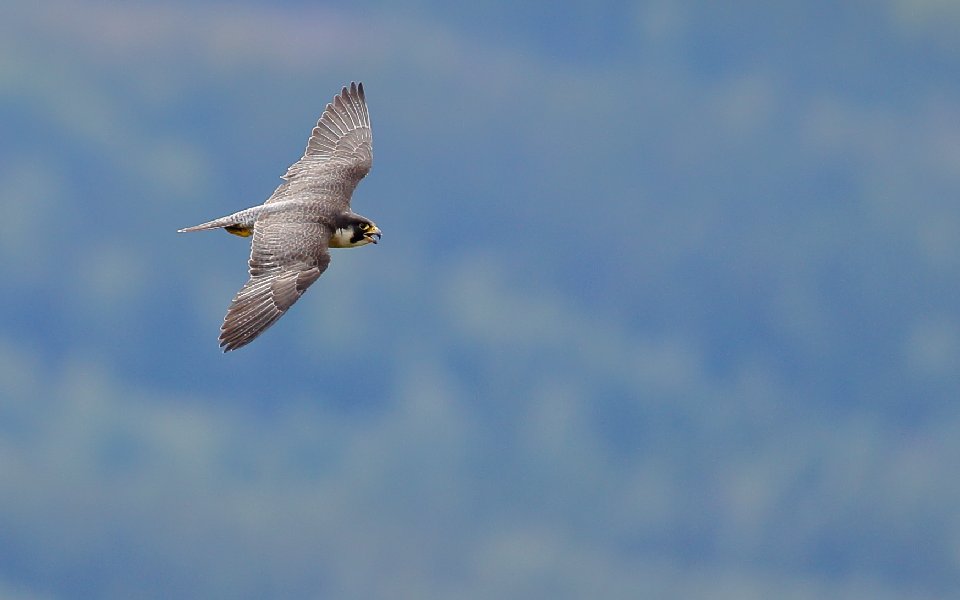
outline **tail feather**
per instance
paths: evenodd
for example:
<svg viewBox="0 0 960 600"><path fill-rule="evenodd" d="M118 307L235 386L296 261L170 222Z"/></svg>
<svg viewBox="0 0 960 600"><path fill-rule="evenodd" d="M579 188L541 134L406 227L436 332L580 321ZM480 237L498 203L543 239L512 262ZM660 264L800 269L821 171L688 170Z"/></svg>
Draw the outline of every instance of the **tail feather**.
<svg viewBox="0 0 960 600"><path fill-rule="evenodd" d="M189 227L177 230L180 233L197 231L221 228L237 224L236 222L226 218L221 218L194 226Z"/></svg>
<svg viewBox="0 0 960 600"><path fill-rule="evenodd" d="M263 205L253 207L213 220L195 226L184 228L177 231L181 233L221 228L225 228L232 234L244 236L250 235L257 217L264 213L283 209L285 203L278 203L267 207Z"/></svg>

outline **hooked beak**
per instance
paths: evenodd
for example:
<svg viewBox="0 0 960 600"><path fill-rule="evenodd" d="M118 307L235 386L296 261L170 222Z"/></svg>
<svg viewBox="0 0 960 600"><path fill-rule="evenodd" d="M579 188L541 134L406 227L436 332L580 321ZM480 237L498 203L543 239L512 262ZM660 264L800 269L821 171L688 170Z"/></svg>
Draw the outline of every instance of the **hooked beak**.
<svg viewBox="0 0 960 600"><path fill-rule="evenodd" d="M370 241L376 245L381 237L381 231L378 227L374 226L363 235Z"/></svg>

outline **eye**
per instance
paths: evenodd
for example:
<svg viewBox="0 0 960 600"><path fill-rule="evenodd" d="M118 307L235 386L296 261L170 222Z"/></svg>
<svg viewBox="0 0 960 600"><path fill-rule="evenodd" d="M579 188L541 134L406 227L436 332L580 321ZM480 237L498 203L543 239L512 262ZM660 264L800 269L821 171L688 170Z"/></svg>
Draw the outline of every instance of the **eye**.
<svg viewBox="0 0 960 600"><path fill-rule="evenodd" d="M365 232L366 231L370 229L370 225L367 223L360 223L359 226L360 230Z"/></svg>

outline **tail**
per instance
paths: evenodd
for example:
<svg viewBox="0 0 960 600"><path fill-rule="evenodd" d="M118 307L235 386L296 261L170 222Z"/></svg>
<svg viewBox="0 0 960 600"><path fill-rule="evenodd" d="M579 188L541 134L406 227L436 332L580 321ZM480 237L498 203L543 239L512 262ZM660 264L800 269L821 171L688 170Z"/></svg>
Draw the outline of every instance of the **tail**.
<svg viewBox="0 0 960 600"><path fill-rule="evenodd" d="M237 224L235 220L231 220L225 217L198 225L177 230L181 233L221 228Z"/></svg>
<svg viewBox="0 0 960 600"><path fill-rule="evenodd" d="M264 211L264 206L257 206L240 211L236 213L194 226L177 230L180 233L223 228L231 233L245 237L252 233L254 224L258 215Z"/></svg>

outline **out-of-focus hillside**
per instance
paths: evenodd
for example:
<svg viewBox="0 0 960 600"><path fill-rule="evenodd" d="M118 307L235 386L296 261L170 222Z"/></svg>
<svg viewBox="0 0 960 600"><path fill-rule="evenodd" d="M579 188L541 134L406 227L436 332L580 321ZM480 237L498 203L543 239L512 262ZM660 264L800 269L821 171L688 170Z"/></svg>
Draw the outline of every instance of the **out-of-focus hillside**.
<svg viewBox="0 0 960 600"><path fill-rule="evenodd" d="M694 2L488 3L471 8L439 3L357 3L337 9L297 3L10 3L0 14L0 283L5 316L0 324L0 596L32 598L156 597L665 598L941 598L960 584L960 488L954 472L960 458L960 278L960 49L954 36L960 12L943 3L893 0L879 3L733 3L720 8ZM263 201L301 150L325 103L351 79L365 82L374 126L375 165L354 196L354 208L385 230L381 245L334 253L332 267L286 317L248 348L221 356L215 338L227 303L246 276L247 241L218 233L177 235L175 230Z"/></svg>

